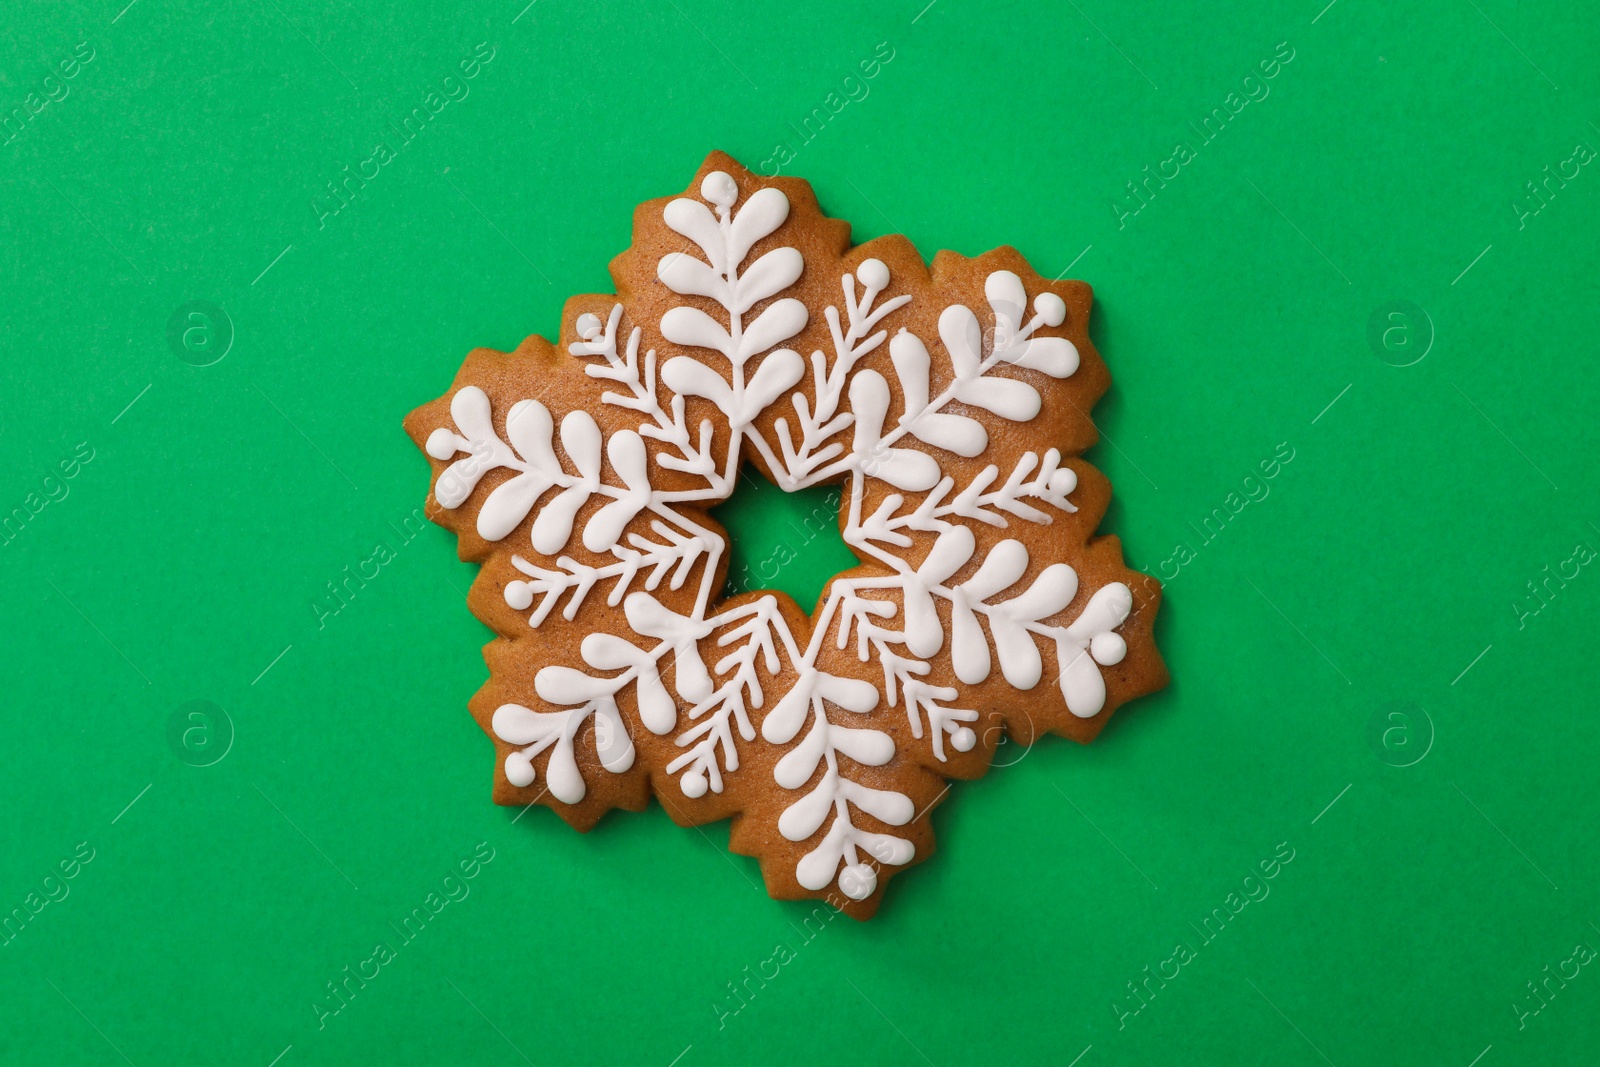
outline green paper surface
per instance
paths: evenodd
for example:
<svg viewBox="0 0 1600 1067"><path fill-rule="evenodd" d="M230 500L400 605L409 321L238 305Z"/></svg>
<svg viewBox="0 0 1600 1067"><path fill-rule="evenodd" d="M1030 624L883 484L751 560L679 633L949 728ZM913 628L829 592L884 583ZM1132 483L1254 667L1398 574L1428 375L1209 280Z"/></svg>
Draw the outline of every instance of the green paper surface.
<svg viewBox="0 0 1600 1067"><path fill-rule="evenodd" d="M1583 6L1541 2L1138 4L609 2L352 3L74 0L9 8L0 37L0 325L0 514L5 696L0 1061L13 1064L860 1063L1547 1064L1592 1059L1600 997L1594 637L1600 591L1595 418L1600 26ZM1093 746L1049 739L953 791L933 816L940 854L894 883L879 917L864 924L765 896L754 861L727 853L725 826L679 830L659 810L610 816L591 834L489 803L492 749L464 708L487 674L464 595L475 571L421 514L428 473L399 419L445 389L467 351L554 333L569 295L605 291L637 202L682 190L710 149L806 180L859 240L905 232L925 254L1016 245L1043 275L1082 277L1097 291L1093 335L1114 377L1091 458L1116 486L1106 523L1135 567L1168 580L1157 636L1174 684L1123 709ZM823 551L762 585L814 591L838 561ZM773 507L730 524L770 549L795 511Z"/></svg>

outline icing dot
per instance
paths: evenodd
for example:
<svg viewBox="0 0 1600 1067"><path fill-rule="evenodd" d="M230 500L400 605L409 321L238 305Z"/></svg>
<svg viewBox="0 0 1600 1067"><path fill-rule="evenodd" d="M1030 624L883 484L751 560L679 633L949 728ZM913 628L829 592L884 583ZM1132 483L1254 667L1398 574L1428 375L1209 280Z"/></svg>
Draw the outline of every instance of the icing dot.
<svg viewBox="0 0 1600 1067"><path fill-rule="evenodd" d="M951 735L951 744L957 751L966 752L972 750L976 741L976 734L970 729L962 726Z"/></svg>
<svg viewBox="0 0 1600 1067"><path fill-rule="evenodd" d="M1053 293L1043 292L1036 296L1034 303L1034 311L1041 316L1046 324L1051 327L1059 326L1066 318L1066 307L1061 297Z"/></svg>
<svg viewBox="0 0 1600 1067"><path fill-rule="evenodd" d="M877 886L877 874L870 865L863 863L846 865L840 875L838 884L842 892L851 900L862 900L869 896Z"/></svg>
<svg viewBox="0 0 1600 1067"><path fill-rule="evenodd" d="M1078 479L1076 473L1069 468L1061 468L1052 473L1049 482L1050 490L1057 494L1064 495L1076 488Z"/></svg>
<svg viewBox="0 0 1600 1067"><path fill-rule="evenodd" d="M1113 665L1121 662L1127 651L1126 641L1119 635L1110 631L1096 636L1091 640L1090 649L1092 658L1104 665Z"/></svg>
<svg viewBox="0 0 1600 1067"><path fill-rule="evenodd" d="M533 593L529 583L521 581L512 581L506 585L504 592L504 599L509 606L516 610L525 610L531 605Z"/></svg>
<svg viewBox="0 0 1600 1067"><path fill-rule="evenodd" d="M531 784L535 778L535 772L531 760L525 753L518 751L507 756L505 760L505 774L511 785L518 787L525 787Z"/></svg>
<svg viewBox="0 0 1600 1067"><path fill-rule="evenodd" d="M598 316L591 313L585 313L579 317L576 323L576 329L579 336L588 339L592 339L601 331L602 323Z"/></svg>
<svg viewBox="0 0 1600 1067"><path fill-rule="evenodd" d="M448 429L442 427L432 432L426 443L426 451L432 457L441 461L450 459L458 450L456 443L456 435Z"/></svg>
<svg viewBox="0 0 1600 1067"><path fill-rule="evenodd" d="M694 799L703 796L707 791L708 783L704 774L699 771L688 771L683 774L680 780L680 787L685 796Z"/></svg>
<svg viewBox="0 0 1600 1067"><path fill-rule="evenodd" d="M889 273L887 267L882 261L875 258L869 258L861 263L857 270L857 276L862 283L870 289L881 290L888 284Z"/></svg>
<svg viewBox="0 0 1600 1067"><path fill-rule="evenodd" d="M706 176L702 183L701 194L704 199L723 208L728 208L738 199L738 188L732 177L723 171L716 171Z"/></svg>

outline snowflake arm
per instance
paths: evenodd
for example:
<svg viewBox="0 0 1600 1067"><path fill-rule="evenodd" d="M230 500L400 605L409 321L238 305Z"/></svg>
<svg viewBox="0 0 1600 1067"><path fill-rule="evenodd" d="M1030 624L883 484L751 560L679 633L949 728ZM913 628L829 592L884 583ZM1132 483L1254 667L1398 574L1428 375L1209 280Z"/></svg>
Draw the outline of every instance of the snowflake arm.
<svg viewBox="0 0 1600 1067"><path fill-rule="evenodd" d="M843 333L838 309L832 305L825 310L835 354L831 367L820 349L811 354L816 397L811 403L803 392L794 393L791 401L796 411L799 441L797 445L786 418L780 417L775 424L784 458L781 467L769 458L785 489L791 490L817 483L822 466L845 450L841 443L826 444L830 438L848 427L854 418L849 411L839 411L847 381L857 362L882 345L888 331L875 329L885 316L910 302L910 295L895 296L875 308L873 304L889 282L889 270L881 260L867 259L857 268L863 288L858 300L855 276L847 272L840 280L850 325Z"/></svg>

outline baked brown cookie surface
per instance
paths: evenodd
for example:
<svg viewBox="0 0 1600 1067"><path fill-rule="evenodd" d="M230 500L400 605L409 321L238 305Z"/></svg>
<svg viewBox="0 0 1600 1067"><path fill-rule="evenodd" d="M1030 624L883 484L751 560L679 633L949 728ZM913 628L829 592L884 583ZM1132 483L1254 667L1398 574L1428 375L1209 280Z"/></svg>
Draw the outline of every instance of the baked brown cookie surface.
<svg viewBox="0 0 1600 1067"><path fill-rule="evenodd" d="M1121 703L1165 686L1168 675L1150 636L1161 587L1124 564L1116 538L1093 536L1110 500L1110 482L1078 456L1098 438L1089 413L1110 379L1086 332L1093 295L1083 282L1043 280L1011 247L968 258L941 251L929 268L908 240L894 235L851 247L848 223L824 216L807 182L756 176L723 153L710 155L685 195L646 202L634 214L634 245L610 264L618 295L575 296L567 303L557 344L532 336L514 352L472 351L446 395L411 412L404 424L433 466L428 516L457 535L461 557L482 564L468 607L501 636L484 649L492 677L468 705L496 748L494 801L547 806L582 831L612 808L642 809L652 795L683 826L732 818L731 848L758 858L772 897L826 897L859 919L874 914L890 876L931 855L930 810L948 794L948 780L983 775L1003 733L1026 745L1045 732L1089 742ZM840 532L859 564L831 578L811 614L785 594L761 590L723 599L728 538L707 510L729 496L745 461L786 491L827 483L841 486Z"/></svg>

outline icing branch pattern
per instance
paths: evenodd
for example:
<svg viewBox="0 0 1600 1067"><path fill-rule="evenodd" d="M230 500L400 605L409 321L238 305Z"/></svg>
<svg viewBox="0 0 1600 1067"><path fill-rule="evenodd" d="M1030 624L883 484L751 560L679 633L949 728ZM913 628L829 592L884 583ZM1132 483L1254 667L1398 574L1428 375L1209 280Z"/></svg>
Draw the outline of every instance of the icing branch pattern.
<svg viewBox="0 0 1600 1067"><path fill-rule="evenodd" d="M815 348L808 361L790 346L809 324L807 306L788 294L808 268L800 250L782 243L750 256L789 219L790 203L780 188L763 187L744 200L732 176L719 171L705 177L698 200L683 196L666 204L661 221L694 247L661 257L655 275L672 293L710 302L672 306L655 322L623 326L624 306L578 316L569 350L605 388L602 405L634 414L635 427L605 431L587 410L556 417L538 399L521 399L505 412L503 438L483 389L464 385L450 400L451 421L427 437L427 453L447 464L434 489L441 508L461 508L490 470L511 472L478 505L476 531L485 541L503 541L534 514L527 542L513 554L503 599L536 629L555 616L576 623L592 597L623 611L631 636L592 631L580 643L583 666L544 665L533 682L543 710L508 702L493 712L492 731L514 749L504 760L505 777L519 788L535 781L534 759L549 751L543 774L552 797L572 805L587 793L573 745L590 720L598 764L614 775L631 769L636 755L618 699L630 686L641 725L680 750L665 767L687 799L725 791L751 744L790 745L771 775L792 796L776 826L790 843L815 841L794 869L798 884L815 892L834 884L853 901L873 893L880 867L904 865L916 855L911 840L869 826L904 827L917 816L909 795L863 784L858 771L894 761L897 744L873 713L900 707L914 737L938 763L975 748L977 711L964 706L960 687L933 682L935 657L945 656L961 687L983 684L996 672L1015 691L1033 690L1044 678L1047 653L1070 713L1091 718L1106 705L1102 667L1120 663L1128 649L1118 630L1133 608L1130 588L1116 581L1094 591L1075 619L1060 619L1079 594L1079 573L1063 562L1036 568L1024 541L1010 536L981 551L974 529L1050 523L1057 512L1071 512L1079 477L1054 448L977 468L962 481L944 471L942 453L970 459L987 451L993 426L1032 421L1043 408L1037 375L1064 380L1079 368L1079 353L1069 339L1039 333L1065 321L1065 303L1049 291L1028 299L1018 274L998 269L986 277L984 317L960 302L941 309L935 339L884 322L914 298L893 292L890 268L871 257L840 277L841 305L825 308L832 354ZM723 539L691 517L729 494L746 449L759 456L783 489L847 481L846 543L887 573L836 579L802 643L771 594L719 606L712 601ZM882 683L827 673L817 666L828 640L878 666ZM899 399L884 373L861 362L886 346ZM667 607L662 596L688 588L695 600L687 614ZM646 336L703 353L659 358ZM651 464L683 476L671 492L656 487ZM690 421L690 399L709 400L717 415ZM770 409L776 448L753 425ZM943 353L937 395L930 341Z"/></svg>
<svg viewBox="0 0 1600 1067"><path fill-rule="evenodd" d="M754 742L757 734L749 716L749 709L763 707L766 695L760 679L763 666L769 678L778 674L781 664L777 644L790 636L772 597L760 599L743 612L731 612L719 617L718 624L739 623L717 638L716 648L734 647L714 665L715 676L723 681L688 710L688 719L694 723L676 738L676 745L687 750L667 765L668 774L681 774L679 785L685 796L695 799L708 791L723 792L722 770L733 772L739 768L738 741Z"/></svg>
<svg viewBox="0 0 1600 1067"><path fill-rule="evenodd" d="M789 791L808 791L785 810L778 820L778 831L790 842L804 842L825 825L829 827L822 839L797 865L796 879L806 890L822 890L835 881L849 899L862 900L876 889L877 873L861 853L883 864L902 865L914 857L914 846L904 838L857 827L851 811L855 808L893 827L909 823L915 815L911 799L902 793L865 786L850 779L839 765L841 755L865 766L881 766L893 759L895 748L892 737L880 730L842 725L829 719L827 704L858 716L871 712L879 702L878 689L864 681L832 675L808 667L762 725L762 738L777 745L792 741L809 719L811 724L800 744L778 761L773 773L778 784ZM822 779L808 788L820 765L823 769Z"/></svg>
<svg viewBox="0 0 1600 1067"><path fill-rule="evenodd" d="M657 363L654 348L645 352L642 362L638 352L642 330L636 326L629 332L625 356L617 353L617 333L624 307L616 303L604 324L594 314L583 314L575 325L582 340L569 345L569 352L581 357L601 356L605 363L589 363L586 373L595 378L612 381L629 389L629 396L613 391L604 392L601 402L646 414L651 421L640 426L641 435L671 445L676 453L658 452L655 461L666 469L691 473L706 479L715 494L725 490L718 478L718 466L711 450L714 427L707 419L692 430L686 422L684 397L675 395L670 402L670 415L657 396Z"/></svg>
<svg viewBox="0 0 1600 1067"><path fill-rule="evenodd" d="M850 328L842 334L838 309L830 305L826 311L836 357L830 365L820 348L811 354L817 394L814 399L799 391L791 395L800 435L797 446L786 417L777 419L776 426L783 454L783 466L774 468L781 486L790 491L811 485L822 479L818 468L844 452L844 444L828 440L849 427L854 418L850 410L840 410L847 379L858 361L879 347L888 336L886 330L873 331L885 316L910 302L910 295L895 296L875 308L873 304L889 283L889 270L880 259L866 259L857 270L863 291L856 293L857 278L846 272L841 280Z"/></svg>

